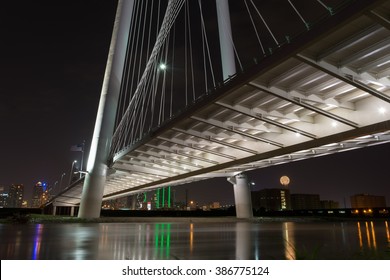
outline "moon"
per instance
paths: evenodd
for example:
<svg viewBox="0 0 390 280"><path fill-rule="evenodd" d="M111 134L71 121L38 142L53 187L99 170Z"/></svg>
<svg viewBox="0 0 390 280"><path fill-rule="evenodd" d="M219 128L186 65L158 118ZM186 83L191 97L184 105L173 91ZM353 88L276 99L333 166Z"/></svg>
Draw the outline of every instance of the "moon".
<svg viewBox="0 0 390 280"><path fill-rule="evenodd" d="M280 182L283 186L287 186L290 182L290 180L288 176L283 176L280 178Z"/></svg>

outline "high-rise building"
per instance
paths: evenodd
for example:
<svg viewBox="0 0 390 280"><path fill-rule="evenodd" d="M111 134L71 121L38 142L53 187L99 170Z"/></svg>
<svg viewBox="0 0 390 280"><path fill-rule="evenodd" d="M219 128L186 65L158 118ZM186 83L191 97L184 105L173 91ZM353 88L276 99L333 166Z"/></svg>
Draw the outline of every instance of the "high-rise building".
<svg viewBox="0 0 390 280"><path fill-rule="evenodd" d="M351 207L354 208L369 208L382 207L386 207L386 201L384 196L380 196L365 194L357 194L350 197L351 201Z"/></svg>
<svg viewBox="0 0 390 280"><path fill-rule="evenodd" d="M5 186L0 186L0 208L4 208L8 207L8 200L9 192L9 188Z"/></svg>
<svg viewBox="0 0 390 280"><path fill-rule="evenodd" d="M154 203L155 209L169 209L173 208L174 203L173 198L173 194L171 191L171 187L163 187L165 188L160 188L156 189L154 197Z"/></svg>
<svg viewBox="0 0 390 280"><path fill-rule="evenodd" d="M21 208L23 203L24 191L24 186L21 184L14 184L10 186L9 190L8 203L8 207L15 208Z"/></svg>
<svg viewBox="0 0 390 280"><path fill-rule="evenodd" d="M314 209L319 209L321 208L320 199L320 195L318 194L291 194L291 206L293 210Z"/></svg>
<svg viewBox="0 0 390 280"><path fill-rule="evenodd" d="M37 182L33 188L32 199L32 203L31 207L36 208L37 208L41 207L42 203L43 196L44 192L44 187L42 183L41 182Z"/></svg>
<svg viewBox="0 0 390 280"><path fill-rule="evenodd" d="M253 208L257 209L263 209L269 211L273 211L290 210L291 208L290 191L287 189L281 188L283 189L278 189L265 189L258 191L252 192L252 204Z"/></svg>

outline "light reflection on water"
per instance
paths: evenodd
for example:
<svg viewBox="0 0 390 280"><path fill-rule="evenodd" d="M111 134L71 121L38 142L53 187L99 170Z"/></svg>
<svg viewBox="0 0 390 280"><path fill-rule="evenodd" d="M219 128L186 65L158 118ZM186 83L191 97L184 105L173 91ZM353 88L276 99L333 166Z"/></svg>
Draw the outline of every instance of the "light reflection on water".
<svg viewBox="0 0 390 280"><path fill-rule="evenodd" d="M72 224L0 225L0 259L71 259L75 260L90 259L128 259L132 260L147 259L288 259L312 258L317 259L390 259L390 234L388 221L361 221L357 222L268 222L260 223L238 222L221 223L216 222L200 223L195 222L187 223L120 223Z"/></svg>

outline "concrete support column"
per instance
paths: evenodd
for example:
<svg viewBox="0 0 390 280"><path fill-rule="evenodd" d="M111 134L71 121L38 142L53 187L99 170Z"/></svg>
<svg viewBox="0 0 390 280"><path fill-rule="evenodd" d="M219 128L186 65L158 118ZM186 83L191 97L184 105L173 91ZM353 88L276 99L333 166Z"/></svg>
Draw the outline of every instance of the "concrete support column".
<svg viewBox="0 0 390 280"><path fill-rule="evenodd" d="M131 198L131 210L136 210L137 199L137 195L132 195Z"/></svg>
<svg viewBox="0 0 390 280"><path fill-rule="evenodd" d="M57 207L53 202L53 210L52 215L55 216L56 216L56 213Z"/></svg>
<svg viewBox="0 0 390 280"><path fill-rule="evenodd" d="M118 102L128 40L128 37L134 4L134 0L119 0L107 62L95 125L87 167L87 172L84 183L80 204L78 217L83 218L96 218L100 216L101 207L108 167L107 164L115 122L116 113Z"/></svg>
<svg viewBox="0 0 390 280"><path fill-rule="evenodd" d="M251 195L250 186L246 175L242 173L232 177L228 178L228 181L233 184L234 194L235 200L236 214L237 218L253 218L253 213L251 199Z"/></svg>
<svg viewBox="0 0 390 280"><path fill-rule="evenodd" d="M73 217L74 216L74 212L75 208L74 206L71 206L70 216Z"/></svg>
<svg viewBox="0 0 390 280"><path fill-rule="evenodd" d="M217 14L220 44L222 65L223 75L224 80L228 78L232 75L236 74L235 56L234 52L231 28L230 14L229 9L229 5L228 0L216 0Z"/></svg>

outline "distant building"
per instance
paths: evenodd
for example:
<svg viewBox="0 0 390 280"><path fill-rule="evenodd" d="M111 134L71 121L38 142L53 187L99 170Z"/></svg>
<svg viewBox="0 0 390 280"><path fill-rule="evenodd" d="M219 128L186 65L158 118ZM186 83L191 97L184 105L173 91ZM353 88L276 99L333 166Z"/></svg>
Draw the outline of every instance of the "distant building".
<svg viewBox="0 0 390 280"><path fill-rule="evenodd" d="M24 186L21 184L14 184L9 187L8 203L8 207L13 208L21 208L23 204L24 190Z"/></svg>
<svg viewBox="0 0 390 280"><path fill-rule="evenodd" d="M197 210L198 208L198 203L196 201L192 200L191 199L188 203L187 208L187 210Z"/></svg>
<svg viewBox="0 0 390 280"><path fill-rule="evenodd" d="M171 192L171 187L166 187L162 188L159 188L155 190L154 201L154 208L153 206L153 202L152 205L152 209L169 209L173 208L174 204L174 198L172 190Z"/></svg>
<svg viewBox="0 0 390 280"><path fill-rule="evenodd" d="M351 203L351 207L354 208L369 208L382 207L386 207L386 201L384 196L380 196L365 194L357 194L350 197Z"/></svg>
<svg viewBox="0 0 390 280"><path fill-rule="evenodd" d="M318 194L291 194L291 207L293 210L314 209L319 209L321 208L320 199L320 195Z"/></svg>
<svg viewBox="0 0 390 280"><path fill-rule="evenodd" d="M220 202L214 202L210 204L210 209L220 209L221 208L220 203Z"/></svg>
<svg viewBox="0 0 390 280"><path fill-rule="evenodd" d="M42 183L41 182L37 182L33 188L32 199L31 203L32 201L31 207L33 208L37 208L41 207L42 203L43 196L44 192L44 188Z"/></svg>
<svg viewBox="0 0 390 280"><path fill-rule="evenodd" d="M291 209L290 192L288 189L278 189L265 189L258 191L252 192L252 205L256 210L263 209L267 211L272 211L289 210Z"/></svg>
<svg viewBox="0 0 390 280"><path fill-rule="evenodd" d="M330 200L322 200L320 201L321 207L321 209L336 209L340 208L339 206L339 202L334 201Z"/></svg>
<svg viewBox="0 0 390 280"><path fill-rule="evenodd" d="M5 186L0 186L0 208L4 208L8 207L8 200L9 192L9 188Z"/></svg>

